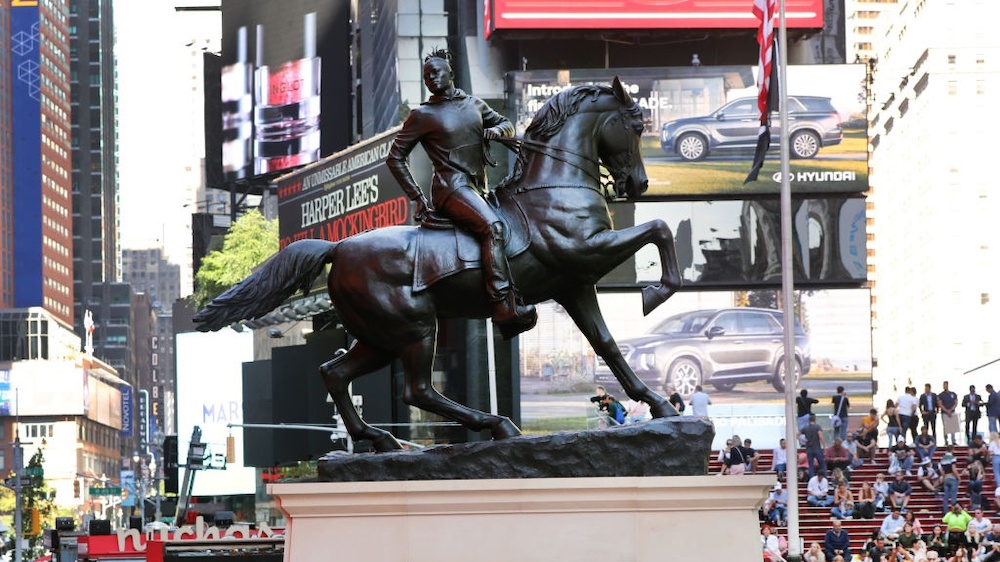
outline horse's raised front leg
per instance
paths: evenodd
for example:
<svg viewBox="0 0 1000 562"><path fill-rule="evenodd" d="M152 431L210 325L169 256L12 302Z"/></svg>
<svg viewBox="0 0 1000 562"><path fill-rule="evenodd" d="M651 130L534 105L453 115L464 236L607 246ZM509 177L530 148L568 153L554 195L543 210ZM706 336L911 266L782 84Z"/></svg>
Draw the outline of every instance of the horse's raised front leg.
<svg viewBox="0 0 1000 562"><path fill-rule="evenodd" d="M351 437L356 441L365 439L370 440L377 451L388 451L402 449L401 444L388 432L371 426L365 423L355 408L348 390L348 386L352 380L388 365L394 357L387 352L378 350L358 341L354 343L346 353L322 364L319 369L325 385Z"/></svg>
<svg viewBox="0 0 1000 562"><path fill-rule="evenodd" d="M474 431L489 429L493 439L502 439L521 435L520 430L508 417L490 414L461 405L441 395L431 384L431 376L436 343L436 336L433 331L427 336L404 347L400 355L404 371L405 382L403 399L405 403L442 416Z"/></svg>
<svg viewBox="0 0 1000 562"><path fill-rule="evenodd" d="M661 279L658 285L645 287L642 291L643 313L647 315L681 288L682 282L675 251L673 235L669 227L663 220L657 219L642 224L620 230L603 230L583 240L583 246L574 250L587 259L598 260L601 265L595 269L611 268L632 256L645 245L651 243L657 247L661 266Z"/></svg>
<svg viewBox="0 0 1000 562"><path fill-rule="evenodd" d="M597 300L596 290L594 286L581 286L573 290L565 292L555 299L567 312L587 339L596 353L604 360L631 399L644 402L650 406L651 415L655 418L675 416L680 413L664 398L653 391L638 378L625 360L606 325Z"/></svg>

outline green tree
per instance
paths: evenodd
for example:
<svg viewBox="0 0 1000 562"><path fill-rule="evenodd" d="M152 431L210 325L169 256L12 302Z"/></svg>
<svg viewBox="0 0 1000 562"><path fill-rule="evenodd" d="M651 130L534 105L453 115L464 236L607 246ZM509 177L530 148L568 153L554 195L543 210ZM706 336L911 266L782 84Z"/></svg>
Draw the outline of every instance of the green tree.
<svg viewBox="0 0 1000 562"><path fill-rule="evenodd" d="M252 210L235 221L226 235L221 250L216 250L206 255L195 278L196 289L194 295L195 309L200 309L217 296L249 275L253 268L278 251L279 247L277 220L267 220L258 210Z"/></svg>
<svg viewBox="0 0 1000 562"><path fill-rule="evenodd" d="M22 488L23 522L25 529L30 529L30 522L27 515L33 507L40 511L41 526L42 530L54 527L54 519L57 514L55 503L55 491L45 483L44 475L35 475L31 477L31 485ZM48 552L43 543L43 535L29 538L28 547L23 553L23 560L31 560L44 555ZM43 469L44 459L43 448L39 448L34 454L26 465L27 469ZM10 493L10 498L14 499L14 494ZM10 521L13 523L13 516Z"/></svg>

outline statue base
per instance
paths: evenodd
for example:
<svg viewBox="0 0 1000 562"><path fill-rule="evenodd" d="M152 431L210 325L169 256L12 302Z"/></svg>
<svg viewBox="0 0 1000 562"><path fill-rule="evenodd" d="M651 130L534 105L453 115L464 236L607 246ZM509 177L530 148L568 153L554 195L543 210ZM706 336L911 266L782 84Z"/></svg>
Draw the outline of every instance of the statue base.
<svg viewBox="0 0 1000 562"><path fill-rule="evenodd" d="M323 482L553 478L656 476L690 476L707 474L712 441L715 433L713 424L706 418L677 416L601 429L557 432L537 435L524 435L502 440L431 446L423 449L378 453L332 453L317 461L318 479Z"/></svg>
<svg viewBox="0 0 1000 562"><path fill-rule="evenodd" d="M773 485L774 475L630 477L301 483L268 485L268 490L287 517L285 562L325 562L332 559L407 562L551 562L555 560L630 562L673 560L724 560L728 562L759 562L761 557L757 509Z"/></svg>

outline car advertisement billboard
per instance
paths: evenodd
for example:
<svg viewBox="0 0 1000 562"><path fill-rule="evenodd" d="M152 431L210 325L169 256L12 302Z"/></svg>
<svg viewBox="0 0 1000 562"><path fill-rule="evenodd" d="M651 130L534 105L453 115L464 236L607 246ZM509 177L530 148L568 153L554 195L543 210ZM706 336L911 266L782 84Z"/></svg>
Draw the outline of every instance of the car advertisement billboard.
<svg viewBox="0 0 1000 562"><path fill-rule="evenodd" d="M199 471L194 483L192 495L205 496L254 493L255 487L255 472L253 468L244 466L244 442L242 429L228 424L244 424L242 372L243 363L253 361L253 334L248 330L241 332L226 329L216 332L205 333L197 332L178 333L176 339L176 373L178 452L182 465L186 462L193 430L196 425L202 429L201 441L206 444L209 456L203 464L218 469ZM234 437L236 462L226 464L224 460L229 436Z"/></svg>
<svg viewBox="0 0 1000 562"><path fill-rule="evenodd" d="M221 171L208 169L208 178L222 178L227 182L277 172L311 163L348 145L351 140L352 122L350 59L350 4L343 2L324 2L320 0L289 0L278 2L259 0L224 0L222 6L223 32L220 77L221 89L207 88L221 95ZM207 166L220 166L217 158L208 158ZM207 147L208 154L218 154L216 147Z"/></svg>
<svg viewBox="0 0 1000 562"><path fill-rule="evenodd" d="M630 368L653 390L666 396L664 385L673 385L686 402L697 384L710 395L709 415L716 427L715 450L734 432L752 439L755 447L774 447L784 434L784 391L775 376L783 362L783 313L778 309L778 291L736 291L684 292L676 294L648 316L643 316L640 292L600 292L599 303L609 329ZM796 357L800 374L798 388L819 401L812 408L826 429L836 387L843 386L849 399L849 427L856 427L872 405L871 310L868 289L834 289L795 293ZM531 430L599 428L596 405L590 400L599 384L628 406L626 396L604 361L598 358L565 311L552 301L539 305L537 328L520 335L522 427Z"/></svg>
<svg viewBox="0 0 1000 562"><path fill-rule="evenodd" d="M311 165L276 179L274 183L278 194L279 238L281 248L298 239L321 239L336 241L371 229L412 223L414 209L385 164L385 158L400 127L396 127ZM423 185L430 185L429 162L419 147L410 158L413 177Z"/></svg>
<svg viewBox="0 0 1000 562"><path fill-rule="evenodd" d="M657 219L665 221L673 233L678 265L685 286L700 288L737 288L767 286L775 287L781 284L781 231L779 198L761 198L754 199L701 201L641 201L634 203L611 203L611 209L616 229ZM793 252L792 258L795 284L808 287L857 286L867 281L866 222L866 207L864 197L824 197L792 200ZM660 280L661 264L657 248L647 245L601 280L600 286L645 285Z"/></svg>
<svg viewBox="0 0 1000 562"><path fill-rule="evenodd" d="M757 181L744 184L760 130L756 102L755 66L693 66L650 68L517 71L508 74L508 106L519 133L523 132L538 110L555 92L582 83L609 83L617 74L645 113L649 125L643 139L643 156L650 182L645 197L699 199L778 193L781 185L779 152L780 122L777 110L772 117L772 145ZM787 77L791 187L794 194L863 192L868 190L868 163L865 65L859 64L788 66Z"/></svg>
<svg viewBox="0 0 1000 562"><path fill-rule="evenodd" d="M704 29L758 28L759 23L751 11L752 3L727 0L591 0L549 0L545 2L528 2L521 0L487 0L485 4L484 27L487 39L494 32L506 30L601 29ZM785 20L788 28L823 28L823 0L785 0Z"/></svg>

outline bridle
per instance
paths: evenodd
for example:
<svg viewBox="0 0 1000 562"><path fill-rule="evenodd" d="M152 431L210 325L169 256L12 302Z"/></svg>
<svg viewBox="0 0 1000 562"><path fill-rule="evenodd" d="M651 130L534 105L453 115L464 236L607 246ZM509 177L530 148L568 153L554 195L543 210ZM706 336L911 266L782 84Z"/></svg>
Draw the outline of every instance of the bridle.
<svg viewBox="0 0 1000 562"><path fill-rule="evenodd" d="M617 166L609 162L602 163L600 157L594 158L571 149L532 139L517 136L491 139L501 143L521 157L522 149L550 157L580 170L593 180L597 191L609 200L621 200L627 198L625 182L627 175L625 171L626 165ZM601 130L612 120L619 121L626 135L635 133L630 127L632 107L619 106L616 115L602 125ZM635 155L635 143L629 143L628 148L620 160L625 163L632 162ZM551 186L522 187L523 190ZM600 172L602 165L608 172Z"/></svg>

